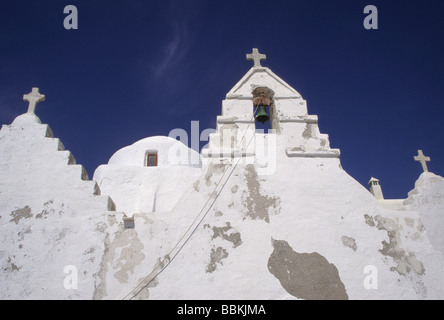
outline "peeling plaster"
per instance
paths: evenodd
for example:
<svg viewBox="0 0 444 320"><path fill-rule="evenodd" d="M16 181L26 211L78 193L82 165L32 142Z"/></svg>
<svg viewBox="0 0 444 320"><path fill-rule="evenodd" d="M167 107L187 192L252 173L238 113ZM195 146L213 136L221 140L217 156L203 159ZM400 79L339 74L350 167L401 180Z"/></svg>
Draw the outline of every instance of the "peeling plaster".
<svg viewBox="0 0 444 320"><path fill-rule="evenodd" d="M224 173L226 165L224 164L210 164L205 175L205 179L206 183L207 186L211 186L212 182L211 180L214 173L215 174L220 174Z"/></svg>
<svg viewBox="0 0 444 320"><path fill-rule="evenodd" d="M306 124L305 128L302 134L303 138L308 139L312 137L311 128L309 124Z"/></svg>
<svg viewBox="0 0 444 320"><path fill-rule="evenodd" d="M109 265L112 262L110 254L111 243L110 237L110 233L106 232L104 243L104 251L102 257L100 265L100 270L93 276L97 276L100 282L95 285L95 289L93 295L93 300L97 300L102 299L107 296L106 279L106 275L109 270ZM100 233L105 233L106 227L106 223L100 223L96 225L96 231ZM116 217L114 216L108 216L108 222L110 226L117 225ZM112 255L115 251L111 251Z"/></svg>
<svg viewBox="0 0 444 320"><path fill-rule="evenodd" d="M247 165L245 177L247 182L248 194L246 197L246 201L245 205L248 210L246 214L248 216L253 220L260 219L264 220L265 222L269 223L269 209L275 209L276 213L280 208L280 201L279 197L270 197L266 195L262 195L260 192L260 184L257 173L255 169L254 165Z"/></svg>
<svg viewBox="0 0 444 320"><path fill-rule="evenodd" d="M32 217L31 209L28 205L23 208L12 211L10 215L14 218L10 220L10 222L14 221L17 225L21 219L27 219Z"/></svg>
<svg viewBox="0 0 444 320"><path fill-rule="evenodd" d="M199 188L200 180L196 180L193 184L193 187L196 192L199 192L200 190Z"/></svg>
<svg viewBox="0 0 444 320"><path fill-rule="evenodd" d="M406 251L405 249L401 248L400 244L401 232L402 226L398 225L394 220L377 215L373 218L377 223L376 227L380 230L385 230L389 238L388 242L384 240L382 242L383 247L379 251L382 255L391 257L397 265L389 270L398 272L400 275L407 276L412 271L420 275L424 275L425 270L422 262L417 259L414 253Z"/></svg>
<svg viewBox="0 0 444 320"><path fill-rule="evenodd" d="M373 227L376 226L375 221L374 223L373 217L372 217L367 214L364 215L365 221L365 223L368 225Z"/></svg>
<svg viewBox="0 0 444 320"><path fill-rule="evenodd" d="M351 237L346 236L342 236L341 239L342 242L345 247L349 247L350 248L354 251L358 250L357 249L357 247L355 239Z"/></svg>
<svg viewBox="0 0 444 320"><path fill-rule="evenodd" d="M345 287L339 276L338 270L335 265L328 262L323 256L316 252L310 253L299 253L294 251L286 241L272 239L272 243L274 250L270 256L268 262L268 269L280 282L283 288L290 294L298 298L310 300L346 300L348 297Z"/></svg>
<svg viewBox="0 0 444 320"><path fill-rule="evenodd" d="M218 227L214 226L212 227L213 233L212 239L219 237L224 240L228 241L232 243L234 248L235 248L242 244L241 235L239 232L232 232L228 235L228 231L232 229L230 222L226 222L226 226L224 227ZM210 227L208 224L204 226L206 227Z"/></svg>
<svg viewBox="0 0 444 320"><path fill-rule="evenodd" d="M215 216L222 216L223 214L223 212L222 212L218 210L218 211L215 212Z"/></svg>
<svg viewBox="0 0 444 320"><path fill-rule="evenodd" d="M9 268L3 269L6 271L12 272L15 271L20 271L21 267L18 267L14 262L13 264L12 259L9 255L7 262L9 264Z"/></svg>
<svg viewBox="0 0 444 320"><path fill-rule="evenodd" d="M217 264L223 265L221 261L227 257L228 257L228 253L224 248L220 247L216 249L212 248L210 256L210 262L207 266L206 271L207 273L211 273L215 271L217 268Z"/></svg>
<svg viewBox="0 0 444 320"><path fill-rule="evenodd" d="M122 284L127 283L129 274L134 272L134 268L142 262L146 258L142 251L144 247L138 236L137 232L133 229L123 229L123 226L119 226L119 230L117 232L113 241L109 245L109 253L110 255L106 261L110 263L112 269L117 270L114 274L114 277ZM102 266L103 268L103 261Z"/></svg>

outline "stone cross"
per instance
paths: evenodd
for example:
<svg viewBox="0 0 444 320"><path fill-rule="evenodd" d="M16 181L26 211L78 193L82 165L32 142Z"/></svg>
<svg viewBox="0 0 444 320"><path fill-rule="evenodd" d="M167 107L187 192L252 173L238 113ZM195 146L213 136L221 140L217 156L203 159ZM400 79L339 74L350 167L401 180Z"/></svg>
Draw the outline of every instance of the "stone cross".
<svg viewBox="0 0 444 320"><path fill-rule="evenodd" d="M35 112L36 104L41 101L44 101L46 96L39 93L39 88L33 87L31 92L27 94L23 95L23 100L29 102L27 114L35 114Z"/></svg>
<svg viewBox="0 0 444 320"><path fill-rule="evenodd" d="M427 164L426 163L427 161L431 161L429 157L424 156L423 152L422 150L418 150L418 156L414 156L414 160L417 161L419 161L421 164L424 172L428 172Z"/></svg>
<svg viewBox="0 0 444 320"><path fill-rule="evenodd" d="M253 52L251 54L247 54L246 56L247 60L253 60L254 62L254 67L261 67L260 61L266 59L266 55L264 54L260 54L257 48L253 48Z"/></svg>

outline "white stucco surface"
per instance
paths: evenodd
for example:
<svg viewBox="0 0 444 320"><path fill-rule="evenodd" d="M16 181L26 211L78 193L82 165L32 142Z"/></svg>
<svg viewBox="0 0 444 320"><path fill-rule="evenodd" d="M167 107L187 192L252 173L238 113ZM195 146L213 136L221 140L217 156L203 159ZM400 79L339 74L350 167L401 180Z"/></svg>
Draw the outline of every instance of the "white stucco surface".
<svg viewBox="0 0 444 320"><path fill-rule="evenodd" d="M107 163L98 167L91 180L45 124L31 113L17 117L11 125L3 125L0 135L0 298L87 299L444 299L444 246L443 237L444 179L432 173L422 173L406 200L391 207L383 205L340 166L340 143L321 131L317 115L309 115L306 102L299 93L267 68L257 67L252 69L230 90L221 106L221 114L216 120L216 129L201 156L176 140L168 137L149 137L117 151ZM274 91L271 120L274 133L257 134L253 120L252 91L263 86ZM66 266L74 266L78 272L77 290L66 288ZM158 152L158 166L146 167L146 152ZM124 216L134 217L134 228L124 228ZM368 286L368 276L373 278L372 286Z"/></svg>

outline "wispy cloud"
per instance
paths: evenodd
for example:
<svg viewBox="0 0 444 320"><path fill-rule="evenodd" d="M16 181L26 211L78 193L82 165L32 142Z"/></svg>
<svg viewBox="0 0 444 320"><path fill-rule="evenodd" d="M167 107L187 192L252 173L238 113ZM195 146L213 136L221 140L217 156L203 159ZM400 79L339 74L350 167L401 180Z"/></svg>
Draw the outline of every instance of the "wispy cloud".
<svg viewBox="0 0 444 320"><path fill-rule="evenodd" d="M169 7L165 17L167 21L167 29L165 33L169 35L165 39L165 43L160 47L163 54L161 59L157 64L153 66L153 72L156 77L161 77L166 75L180 65L183 61L190 49L193 41L190 31L191 12L183 9L183 4L179 1L172 1Z"/></svg>

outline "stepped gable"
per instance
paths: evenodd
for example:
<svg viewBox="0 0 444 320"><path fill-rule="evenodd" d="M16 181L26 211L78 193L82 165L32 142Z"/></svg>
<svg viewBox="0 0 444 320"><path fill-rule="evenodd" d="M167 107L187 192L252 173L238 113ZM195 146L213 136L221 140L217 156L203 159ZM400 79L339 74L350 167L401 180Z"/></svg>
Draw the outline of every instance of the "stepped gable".
<svg viewBox="0 0 444 320"><path fill-rule="evenodd" d="M19 198L24 197L25 203L29 198L40 199L49 193L54 197L65 197L70 200L79 199L96 196L97 202L103 201L103 210L114 210L112 200L106 196L100 197L100 190L96 182L89 179L87 173L82 165L77 164L73 154L65 148L60 139L54 137L49 125L41 123L40 119L34 114L24 114L17 117L11 125L3 125L0 134L1 151L0 158L3 182L11 192L20 190L20 194L15 195Z"/></svg>
<svg viewBox="0 0 444 320"><path fill-rule="evenodd" d="M108 232L117 226L115 222L114 204L110 196L100 195L100 190L96 182L90 180L83 166L79 165L70 151L65 149L60 139L54 137L50 126L42 123L34 113L35 105L27 113L19 116L9 125L3 125L0 131L0 216L0 280L1 284L0 296L5 299L92 299L97 286L102 282L99 276L101 262ZM75 273L77 289L70 288Z"/></svg>

